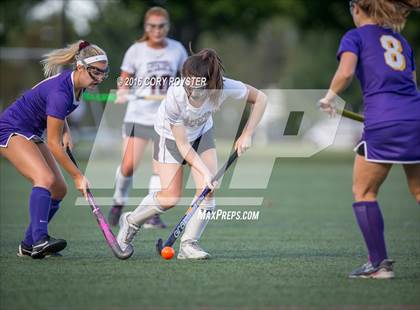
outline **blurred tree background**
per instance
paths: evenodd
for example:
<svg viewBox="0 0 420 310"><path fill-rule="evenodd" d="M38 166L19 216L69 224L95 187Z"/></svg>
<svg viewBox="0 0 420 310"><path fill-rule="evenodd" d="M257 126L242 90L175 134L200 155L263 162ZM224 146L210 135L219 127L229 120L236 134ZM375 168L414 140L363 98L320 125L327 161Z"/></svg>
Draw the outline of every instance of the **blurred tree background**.
<svg viewBox="0 0 420 310"><path fill-rule="evenodd" d="M43 53L53 48L58 48L82 38L99 45L106 50L111 62L111 76L100 88L100 92L115 88L115 82L125 50L142 34L144 13L149 7L157 5L167 8L171 16L170 37L179 40L187 47L191 41L194 51L207 47L215 48L223 59L227 75L262 88L291 88L300 89L327 88L337 64L335 55L341 36L353 26L347 1L325 0L320 1L304 0L188 0L180 1L158 0L150 1L128 0L20 0L10 1L2 0L0 4L0 103L3 109L25 90L43 78L39 61ZM412 13L403 33L416 51L420 51L420 19L418 13ZM361 99L358 83L353 83L352 87L342 96L353 105L348 108L359 111Z"/></svg>

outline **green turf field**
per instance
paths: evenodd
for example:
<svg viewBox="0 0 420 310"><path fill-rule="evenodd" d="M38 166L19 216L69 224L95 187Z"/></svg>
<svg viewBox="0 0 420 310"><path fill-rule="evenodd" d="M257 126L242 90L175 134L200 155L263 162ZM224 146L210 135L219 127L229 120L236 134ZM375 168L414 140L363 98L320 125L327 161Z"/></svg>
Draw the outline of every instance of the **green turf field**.
<svg viewBox="0 0 420 310"><path fill-rule="evenodd" d="M225 221L211 222L200 244L214 256L212 260L199 262L165 261L155 255L154 240L159 236L166 237L170 230L142 232L135 240L135 254L129 261L119 261L112 256L88 208L73 206L77 193L71 189L61 211L54 220L50 229L51 234L68 240L69 246L63 253L65 257L40 260L16 258L15 252L28 220L27 202L29 186L5 160L1 161L1 185L0 232L1 240L0 309L117 309L166 308L189 309L230 308L321 307L358 309L362 307L420 309L420 208L409 194L401 167L395 167L380 194L390 258L396 259L396 278L390 281L370 280L350 280L346 278L348 272L366 260L364 246L353 216L351 189L352 153L345 156L321 155L311 159L282 159L277 162L267 190L245 192L240 195L265 196L264 205L260 207L247 207L246 210L260 210L260 218L257 222ZM184 210L182 207L165 215L164 219L173 227ZM226 190L220 190L219 195L227 194Z"/></svg>

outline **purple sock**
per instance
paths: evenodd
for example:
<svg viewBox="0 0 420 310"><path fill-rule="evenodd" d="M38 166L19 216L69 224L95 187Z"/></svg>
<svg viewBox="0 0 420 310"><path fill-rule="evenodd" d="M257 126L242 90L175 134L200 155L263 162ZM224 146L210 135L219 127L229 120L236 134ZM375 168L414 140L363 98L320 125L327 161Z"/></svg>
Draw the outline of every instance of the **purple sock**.
<svg viewBox="0 0 420 310"><path fill-rule="evenodd" d="M29 205L32 230L32 234L33 244L34 244L41 239L47 237L48 233L48 217L50 208L51 200L51 194L49 190L45 188L39 187L33 187L31 192Z"/></svg>
<svg viewBox="0 0 420 310"><path fill-rule="evenodd" d="M60 204L61 200L53 199L51 199L51 204L49 212L48 222L50 222L60 207Z"/></svg>
<svg viewBox="0 0 420 310"><path fill-rule="evenodd" d="M383 260L387 258L387 254L384 236L384 221L377 201L363 202L357 202L353 204L353 209L359 226L364 238L369 254L369 258L373 266L377 267Z"/></svg>
<svg viewBox="0 0 420 310"><path fill-rule="evenodd" d="M51 203L49 212L48 221L49 223L53 217L60 207L60 204L61 200L53 199L51 199ZM28 246L32 246L34 242L33 243L32 232L32 227L31 223L30 223L25 233L25 237L23 242Z"/></svg>

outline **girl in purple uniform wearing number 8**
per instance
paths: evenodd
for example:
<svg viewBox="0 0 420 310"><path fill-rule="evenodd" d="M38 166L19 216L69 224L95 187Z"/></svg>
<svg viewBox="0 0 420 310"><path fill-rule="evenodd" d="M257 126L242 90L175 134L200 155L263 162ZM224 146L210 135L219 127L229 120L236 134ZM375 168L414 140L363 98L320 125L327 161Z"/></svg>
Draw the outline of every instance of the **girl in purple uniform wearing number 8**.
<svg viewBox="0 0 420 310"><path fill-rule="evenodd" d="M100 48L85 41L79 41L63 49L55 50L48 54L42 62L44 66L44 73L47 78L26 92L11 105L0 114L0 154L9 160L21 174L27 178L33 185L29 200L30 222L25 234L24 239L19 246L18 256L30 256L34 258L40 258L57 253L65 248L67 244L65 240L52 238L48 233L48 223L57 211L60 203L66 193L66 184L57 162L65 169L74 180L76 188L86 196L86 191L88 183L80 170L75 166L67 155L64 148L72 146L70 132L65 118L78 106L80 98L85 88L92 88L101 83L108 73L108 61L105 52ZM76 63L74 70L66 70L56 75L61 65L67 65ZM45 145L41 137L46 128L47 143Z"/></svg>
<svg viewBox="0 0 420 310"><path fill-rule="evenodd" d="M355 149L357 153L354 166L353 187L355 201L353 209L369 253L369 261L349 274L351 278L393 278L393 260L388 259L384 236L384 223L377 199L377 195L380 186L387 176L393 163L403 163L410 191L420 204L420 95L416 83L414 54L410 46L400 33L411 10L420 8L420 0L352 0L349 5L356 28L347 32L342 39L337 55L340 63L326 97L321 100L321 107L324 111L334 114L334 107L332 103L336 95L342 92L350 83L355 72L360 82L363 93L365 112L364 132L361 140Z"/></svg>

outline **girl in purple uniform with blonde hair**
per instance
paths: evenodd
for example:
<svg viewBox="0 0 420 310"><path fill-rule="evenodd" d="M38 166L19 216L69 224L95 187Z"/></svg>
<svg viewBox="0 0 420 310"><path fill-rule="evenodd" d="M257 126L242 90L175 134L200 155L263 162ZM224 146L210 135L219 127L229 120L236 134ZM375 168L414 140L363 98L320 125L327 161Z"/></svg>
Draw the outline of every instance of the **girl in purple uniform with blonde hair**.
<svg viewBox="0 0 420 310"><path fill-rule="evenodd" d="M66 194L66 184L58 164L62 166L74 180L75 187L86 196L88 182L80 170L75 166L66 153L65 148L73 146L66 118L72 111L78 107L81 96L85 88L93 88L107 77L108 71L108 61L105 52L100 48L85 41L79 41L65 48L51 51L42 62L46 78L31 89L27 91L12 104L0 114L0 155L9 160L16 170L28 179L33 185L29 201L30 224L27 229L23 240L19 245L18 256L30 256L34 258L40 258L57 253L65 248L67 244L65 240L52 238L48 233L48 223L59 209L60 202ZM61 66L75 64L75 68L58 73ZM47 142L41 138L45 129Z"/></svg>
<svg viewBox="0 0 420 310"><path fill-rule="evenodd" d="M349 5L356 28L349 31L343 36L337 55L340 63L326 96L321 101L321 109L332 114L336 113L333 103L335 97L348 87L355 72L360 82L363 94L365 112L364 131L361 139L355 150L357 154L355 159L353 179L354 204L353 209L368 250L369 256L368 262L350 273L350 278L394 278L393 261L388 258L384 236L384 222L377 199L379 188L387 176L393 164L399 163L403 165L410 191L420 204L420 95L416 83L414 53L405 38L399 33L403 28L410 11L420 8L420 0L352 0Z"/></svg>

